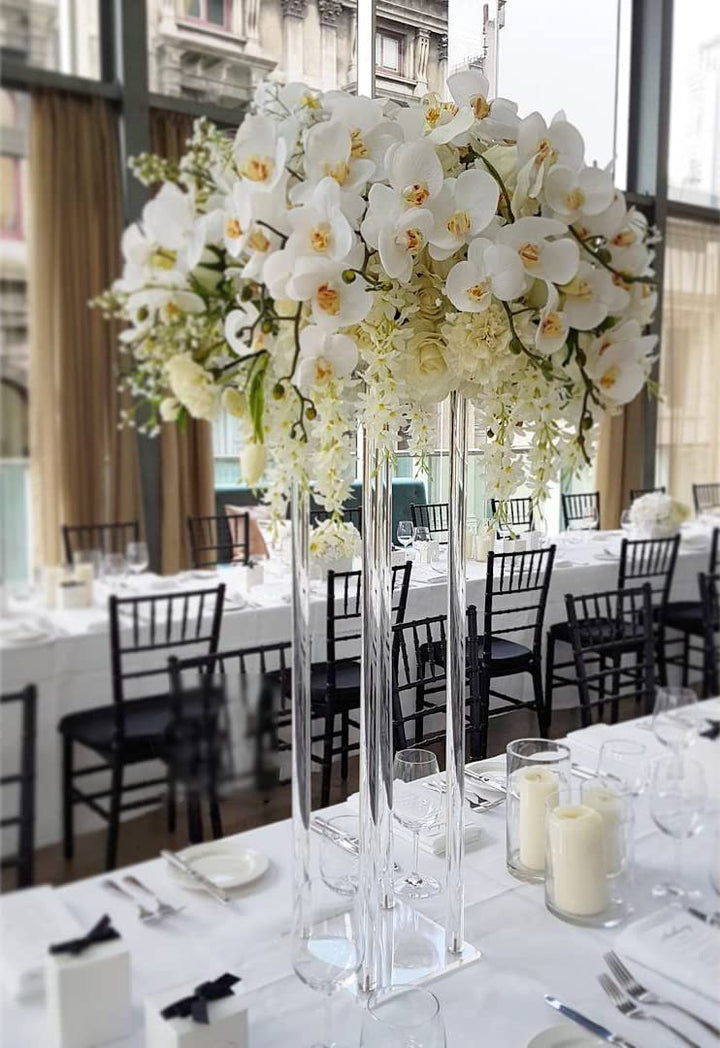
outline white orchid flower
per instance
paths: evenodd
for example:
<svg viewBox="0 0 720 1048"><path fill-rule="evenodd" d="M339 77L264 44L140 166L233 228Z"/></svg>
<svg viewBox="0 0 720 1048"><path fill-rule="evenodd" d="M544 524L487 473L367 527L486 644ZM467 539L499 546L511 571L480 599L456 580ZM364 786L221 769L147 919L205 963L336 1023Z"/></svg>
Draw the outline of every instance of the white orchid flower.
<svg viewBox="0 0 720 1048"><path fill-rule="evenodd" d="M646 381L652 362L652 353L657 342L657 335L643 335L639 324L634 319L607 330L592 341L587 354L586 371L600 389L605 399L613 405L626 404L637 396Z"/></svg>
<svg viewBox="0 0 720 1048"><path fill-rule="evenodd" d="M492 296L492 282L488 266L484 258L486 248L491 247L493 242L483 238L478 238L470 243L466 261L460 261L449 271L444 290L446 295L457 308L464 312L482 312L489 306ZM524 286L524 276L520 265L520 291ZM511 250L507 249L511 258L517 257Z"/></svg>
<svg viewBox="0 0 720 1048"><path fill-rule="evenodd" d="M296 301L310 302L313 318L316 324L327 331L335 331L359 322L366 316L371 304L371 296L366 293L364 281L359 278L349 284L344 281L342 276L344 265L322 258L303 257L298 259L292 276L287 283L287 296Z"/></svg>
<svg viewBox="0 0 720 1048"><path fill-rule="evenodd" d="M324 107L331 115L333 120L337 121L347 128L351 137L351 156L357 160L362 159L372 161L374 169L370 177L374 182L385 177L384 158L388 148L391 144L402 140L402 132L394 121L386 119L381 101L349 94L345 91L332 91L324 96Z"/></svg>
<svg viewBox="0 0 720 1048"><path fill-rule="evenodd" d="M273 120L264 116L252 115L246 117L238 129L235 139L233 149L234 158L238 174L258 192L269 192L274 189L285 172L288 147L286 139L279 135L277 126Z"/></svg>
<svg viewBox="0 0 720 1048"><path fill-rule="evenodd" d="M549 127L540 113L534 112L519 122L517 138L517 153L518 169L516 189L513 198L513 208L517 214L529 198L536 199L542 186L545 175L553 167L558 164L576 171L582 167L584 152L584 142L578 130L567 121L564 112L560 111L553 118Z"/></svg>
<svg viewBox="0 0 720 1048"><path fill-rule="evenodd" d="M628 294L628 304L623 312L624 319L637 321L642 329L651 322L657 306L657 292L650 284L642 282L635 282L630 287Z"/></svg>
<svg viewBox="0 0 720 1048"><path fill-rule="evenodd" d="M465 69L452 74L447 81L448 88L458 108L457 113L448 120L441 119L427 137L437 144L453 141L457 144L466 144L470 129L474 135L485 139L515 140L519 121L517 104L501 98L489 101L489 82L482 72L475 69Z"/></svg>
<svg viewBox="0 0 720 1048"><path fill-rule="evenodd" d="M535 348L544 355L551 355L563 347L566 341L570 325L569 317L566 312L558 310L559 296L557 291L553 284L547 284L547 301L542 310L535 337Z"/></svg>
<svg viewBox="0 0 720 1048"><path fill-rule="evenodd" d="M253 194L252 207L252 222L248 229L244 244L244 256L248 259L241 273L244 278L260 280L266 260L283 246L283 239L289 232L288 212L284 204L284 193L280 185L277 190L271 193Z"/></svg>
<svg viewBox="0 0 720 1048"><path fill-rule="evenodd" d="M300 332L300 350L294 382L303 393L307 394L314 388L322 385L333 379L346 379L351 375L358 361L358 349L353 339L344 334L330 333L315 325L309 325Z"/></svg>
<svg viewBox="0 0 720 1048"><path fill-rule="evenodd" d="M495 216L499 193L498 184L487 171L472 169L461 173L457 179L447 179L440 194L430 206L434 219L434 228L430 237L430 253L432 257L440 260L448 257L479 234L483 232Z"/></svg>
<svg viewBox="0 0 720 1048"><path fill-rule="evenodd" d="M289 211L289 221L293 230L287 242L286 249L295 255L321 255L337 261L343 260L353 247L355 239L351 226L341 208L341 192L338 184L332 177L325 177L313 187L312 195L308 204Z"/></svg>
<svg viewBox="0 0 720 1048"><path fill-rule="evenodd" d="M560 237L567 232L567 227L562 223L554 220L536 217L523 217L503 227L498 234L498 242L515 250L526 274L532 278L537 278L559 284L568 283L577 273L579 261L579 248L577 243L567 237L552 241L549 237Z"/></svg>
<svg viewBox="0 0 720 1048"><path fill-rule="evenodd" d="M411 277L415 260L425 247L434 225L433 215L428 209L414 208L402 212L393 220L390 215L380 229L378 239L378 248L382 265L388 276L407 284Z"/></svg>
<svg viewBox="0 0 720 1048"><path fill-rule="evenodd" d="M304 159L307 178L311 183L316 183L328 176L334 179L340 187L350 192L361 193L368 180L374 172L374 165L371 161L362 157L356 158L353 154L353 145L351 133L345 125L337 119L311 126L305 137L305 155Z"/></svg>
<svg viewBox="0 0 720 1048"><path fill-rule="evenodd" d="M596 167L587 167L578 172L568 167L557 165L549 171L544 183L545 199L557 217L570 225L583 217L602 214L611 205L615 191L611 174Z"/></svg>
<svg viewBox="0 0 720 1048"><path fill-rule="evenodd" d="M132 290L154 280L160 280L168 286L184 282L184 275L200 256L204 243L203 233L198 227L194 204L191 196L172 183L166 183L154 199L148 202L143 209L141 222L129 226L124 232L121 244L126 266L123 276L123 287Z"/></svg>
<svg viewBox="0 0 720 1048"><path fill-rule="evenodd" d="M205 312L206 307L203 298L191 291L178 288L148 288L133 292L129 297L127 304L127 311L134 326L121 333L120 337L123 342L131 342L142 336L149 328L155 319L168 324L182 320L185 313L196 314Z"/></svg>
<svg viewBox="0 0 720 1048"><path fill-rule="evenodd" d="M623 228L628 213L624 194L615 188L611 202L606 209L597 215L587 215L580 221L573 223L576 232L584 239L590 236L603 236L609 239L616 235Z"/></svg>
<svg viewBox="0 0 720 1048"><path fill-rule="evenodd" d="M386 160L389 182L403 208L422 207L429 206L441 191L444 179L442 167L434 148L430 142L422 140L391 146L387 153Z"/></svg>
<svg viewBox="0 0 720 1048"><path fill-rule="evenodd" d="M272 253L264 259L262 271L262 280L266 285L272 298L277 300L288 297L287 286L292 275L296 259L295 255L285 250L280 250Z"/></svg>
<svg viewBox="0 0 720 1048"><path fill-rule="evenodd" d="M618 315L628 303L629 297L622 288L616 288L608 271L594 267L586 261L581 261L576 274L572 280L560 287L564 297L564 309L572 327L578 330L592 330L604 321L609 314Z"/></svg>
<svg viewBox="0 0 720 1048"><path fill-rule="evenodd" d="M222 239L226 250L231 257L238 258L245 248L252 223L252 213L253 195L246 181L242 180L234 183L231 193L224 199L222 211Z"/></svg>

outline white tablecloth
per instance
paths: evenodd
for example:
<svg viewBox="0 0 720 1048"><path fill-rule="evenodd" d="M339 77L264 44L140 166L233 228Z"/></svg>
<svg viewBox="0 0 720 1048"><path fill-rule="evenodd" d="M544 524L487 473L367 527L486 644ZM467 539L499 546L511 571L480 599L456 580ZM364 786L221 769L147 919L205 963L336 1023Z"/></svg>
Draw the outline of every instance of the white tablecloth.
<svg viewBox="0 0 720 1048"><path fill-rule="evenodd" d="M132 951L136 1028L132 1035L114 1043L119 1048L139 1048L143 1043L140 1005L145 995L186 982L200 982L229 970L241 976L250 1008L251 1048L303 1048L321 1033L321 1000L292 974L290 954L291 903L290 824L284 821L238 836L243 845L267 853L272 863L264 878L225 908L203 896L178 889L160 859L141 864L131 869L170 902L188 904L183 916L156 926L142 926L130 906L100 888L100 877L59 888L60 898L86 929L103 913L108 912ZM623 1018L606 999L595 977L605 969L601 955L614 944L619 931L577 928L552 917L544 907L543 886L519 884L505 870L505 815L502 807L481 817L487 843L466 857L466 937L483 951L480 962L431 982L430 987L439 998L451 1048L524 1048L532 1036L561 1020L543 1001L543 994L551 993L626 1037L636 1048L672 1048L677 1040L656 1027ZM667 840L654 829L641 800L637 818L637 915L656 908L648 888L667 871L670 850ZM4 1044L15 1046L46 1043L43 1001L21 1004L2 997ZM717 1023L717 1008L704 997L675 985L633 963L632 968L650 987ZM336 1007L337 1028L347 1045L358 1045L362 1009L345 991ZM688 842L686 868L696 885L706 888L711 836L707 832ZM691 1021L662 1012L704 1048L717 1043ZM574 759L587 763L596 751L595 741L587 734L582 744L570 738ZM442 895L421 905L426 914L444 920L445 899ZM444 862L423 854L421 869L443 879ZM396 839L396 858L407 868L411 848ZM624 724L611 730L622 737ZM319 840L313 836L314 860Z"/></svg>
<svg viewBox="0 0 720 1048"><path fill-rule="evenodd" d="M63 612L43 612L43 618L59 631L50 641L23 645L3 644L0 636L1 691L14 691L32 682L38 686L37 804L36 841L38 846L60 840L60 741L56 725L65 714L112 702L106 608L101 605L92 609ZM566 537L560 536L546 614L546 625L566 619L564 594L590 592L616 587L618 558L606 555L607 548L619 552L620 533L598 533L571 543ZM288 568L269 561L264 585L249 591L250 606L240 610L230 602L223 617L220 647L229 649L291 639ZM412 584L406 616L408 620L446 612L446 582L425 569ZM672 599L697 599L697 573L706 569L709 543L701 548L681 545ZM315 582L312 593L313 658L324 662L324 585ZM484 595L485 564L468 562L467 600L481 611ZM9 770L17 762L17 736L9 714L5 712L0 753L4 767ZM93 813L79 805L76 809L76 833L103 826ZM176 590L216 585L218 580L168 579ZM231 594L240 588L235 571L226 571L218 576L227 580ZM140 586L156 592L159 579L146 575ZM16 618L28 617L33 608L16 604L13 611ZM561 697L555 696L555 707L562 705ZM86 787L94 787L94 781L86 780Z"/></svg>

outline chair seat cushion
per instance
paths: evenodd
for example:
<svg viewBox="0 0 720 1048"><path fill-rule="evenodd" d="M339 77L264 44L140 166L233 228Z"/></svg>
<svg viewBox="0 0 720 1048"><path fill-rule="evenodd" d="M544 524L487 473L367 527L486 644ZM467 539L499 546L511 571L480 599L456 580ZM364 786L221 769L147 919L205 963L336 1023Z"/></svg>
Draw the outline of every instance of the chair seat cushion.
<svg viewBox="0 0 720 1048"><path fill-rule="evenodd" d="M701 602L695 601L670 602L666 607L663 619L665 626L685 632L701 635L703 631L703 608Z"/></svg>
<svg viewBox="0 0 720 1048"><path fill-rule="evenodd" d="M361 669L360 662L353 659L338 660L335 664L335 678L334 691L336 700L343 705L356 707L359 703L360 693ZM313 702L324 702L328 692L328 664L324 663L312 664L311 671L311 696Z"/></svg>
<svg viewBox="0 0 720 1048"><path fill-rule="evenodd" d="M492 637L489 668L493 671L499 671L504 674L522 671L527 668L532 659L532 651L526 646L502 637ZM483 648L484 638L480 635L478 642L481 661L483 657Z"/></svg>

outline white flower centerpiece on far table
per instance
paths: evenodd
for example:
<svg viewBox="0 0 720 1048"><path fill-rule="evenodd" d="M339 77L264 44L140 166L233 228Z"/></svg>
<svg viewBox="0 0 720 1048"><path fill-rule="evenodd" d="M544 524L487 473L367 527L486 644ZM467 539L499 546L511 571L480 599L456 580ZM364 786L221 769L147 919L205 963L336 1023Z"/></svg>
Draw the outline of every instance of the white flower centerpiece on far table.
<svg viewBox="0 0 720 1048"><path fill-rule="evenodd" d="M336 572L351 571L353 567L353 559L361 553L361 536L356 527L350 522L329 518L321 522L310 531L309 544L312 574L317 578L323 579L327 571L332 570Z"/></svg>
<svg viewBox="0 0 720 1048"><path fill-rule="evenodd" d="M691 514L688 506L661 492L652 492L639 497L633 502L629 512L629 518L633 531L639 536L645 538L659 538L672 537L679 532L681 524L689 518Z"/></svg>

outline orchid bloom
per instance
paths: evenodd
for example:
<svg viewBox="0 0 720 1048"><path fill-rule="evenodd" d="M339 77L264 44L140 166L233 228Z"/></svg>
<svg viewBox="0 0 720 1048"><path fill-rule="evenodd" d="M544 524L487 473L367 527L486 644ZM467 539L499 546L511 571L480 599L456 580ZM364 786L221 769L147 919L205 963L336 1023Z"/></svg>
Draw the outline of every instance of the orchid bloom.
<svg viewBox="0 0 720 1048"><path fill-rule="evenodd" d="M288 148L286 139L278 134L277 125L268 117L252 115L245 118L236 135L233 149L236 168L242 179L259 192L269 192L273 190L285 172Z"/></svg>
<svg viewBox="0 0 720 1048"><path fill-rule="evenodd" d="M579 248L577 242L566 237L552 241L549 237L560 237L567 232L565 225L558 221L536 217L525 217L503 227L498 234L498 242L515 250L526 274L532 278L537 278L560 284L568 283L576 274L579 262Z"/></svg>
<svg viewBox="0 0 720 1048"><path fill-rule="evenodd" d="M612 405L623 405L632 400L641 390L646 380L652 360L651 355L657 341L657 335L642 335L640 325L635 321L631 320L609 329L593 340L587 353L587 374L596 383L605 399Z"/></svg>
<svg viewBox="0 0 720 1048"><path fill-rule="evenodd" d="M483 231L495 216L497 207L499 192L495 179L486 171L471 169L462 173L455 179L447 179L441 192L430 207L436 223L430 238L430 255L439 260L447 258Z"/></svg>
<svg viewBox="0 0 720 1048"><path fill-rule="evenodd" d="M603 269L597 269L584 260L579 263L578 271L571 281L559 287L564 296L564 310L572 327L578 330L591 330L603 322L608 315L617 315L623 311L629 301L628 293L622 288L615 285L609 272Z"/></svg>
<svg viewBox="0 0 720 1048"><path fill-rule="evenodd" d="M309 325L300 332L300 350L297 369L294 380L303 393L308 394L314 388L322 385L333 379L345 379L350 377L358 359L358 353L356 345L352 338L344 334L330 333L315 325Z"/></svg>
<svg viewBox="0 0 720 1048"><path fill-rule="evenodd" d="M535 348L544 355L550 355L563 347L566 341L570 325L569 319L566 312L558 310L559 295L553 284L547 284L547 298L546 303L541 312L540 319L535 336Z"/></svg>
<svg viewBox="0 0 720 1048"><path fill-rule="evenodd" d="M353 145L351 133L345 125L338 120L331 120L311 126L305 137L305 169L308 180L312 183L317 183L325 177L333 178L342 189L359 194L375 170L373 162L363 157L353 156Z"/></svg>
<svg viewBox="0 0 720 1048"><path fill-rule="evenodd" d="M314 187L311 199L306 205L294 209L289 212L289 221L293 230L287 242L286 249L295 255L317 255L330 258L335 261L341 261L348 255L354 244L354 235L349 222L341 209L340 188L335 180L329 176L324 178Z"/></svg>
<svg viewBox="0 0 720 1048"><path fill-rule="evenodd" d="M371 298L366 292L364 282L360 278L348 284L343 279L343 266L328 259L306 257L297 260L293 275L287 283L287 294L292 300L305 302L310 300L312 315L315 323L326 331L335 331L359 322L366 316L371 304Z"/></svg>
<svg viewBox="0 0 720 1048"><path fill-rule="evenodd" d="M578 172L568 167L557 165L546 176L544 187L546 199L556 217L570 225L586 216L594 216L602 213L610 206L615 192L611 174L596 167L587 167Z"/></svg>
<svg viewBox="0 0 720 1048"><path fill-rule="evenodd" d="M583 163L584 145L582 137L575 127L567 121L564 113L560 111L553 118L549 127L539 113L533 112L519 123L517 139L517 160L518 170L517 181L513 202L513 209L517 213L523 208L528 198L535 200L542 186L545 175L554 165L561 165L575 171L579 170Z"/></svg>

